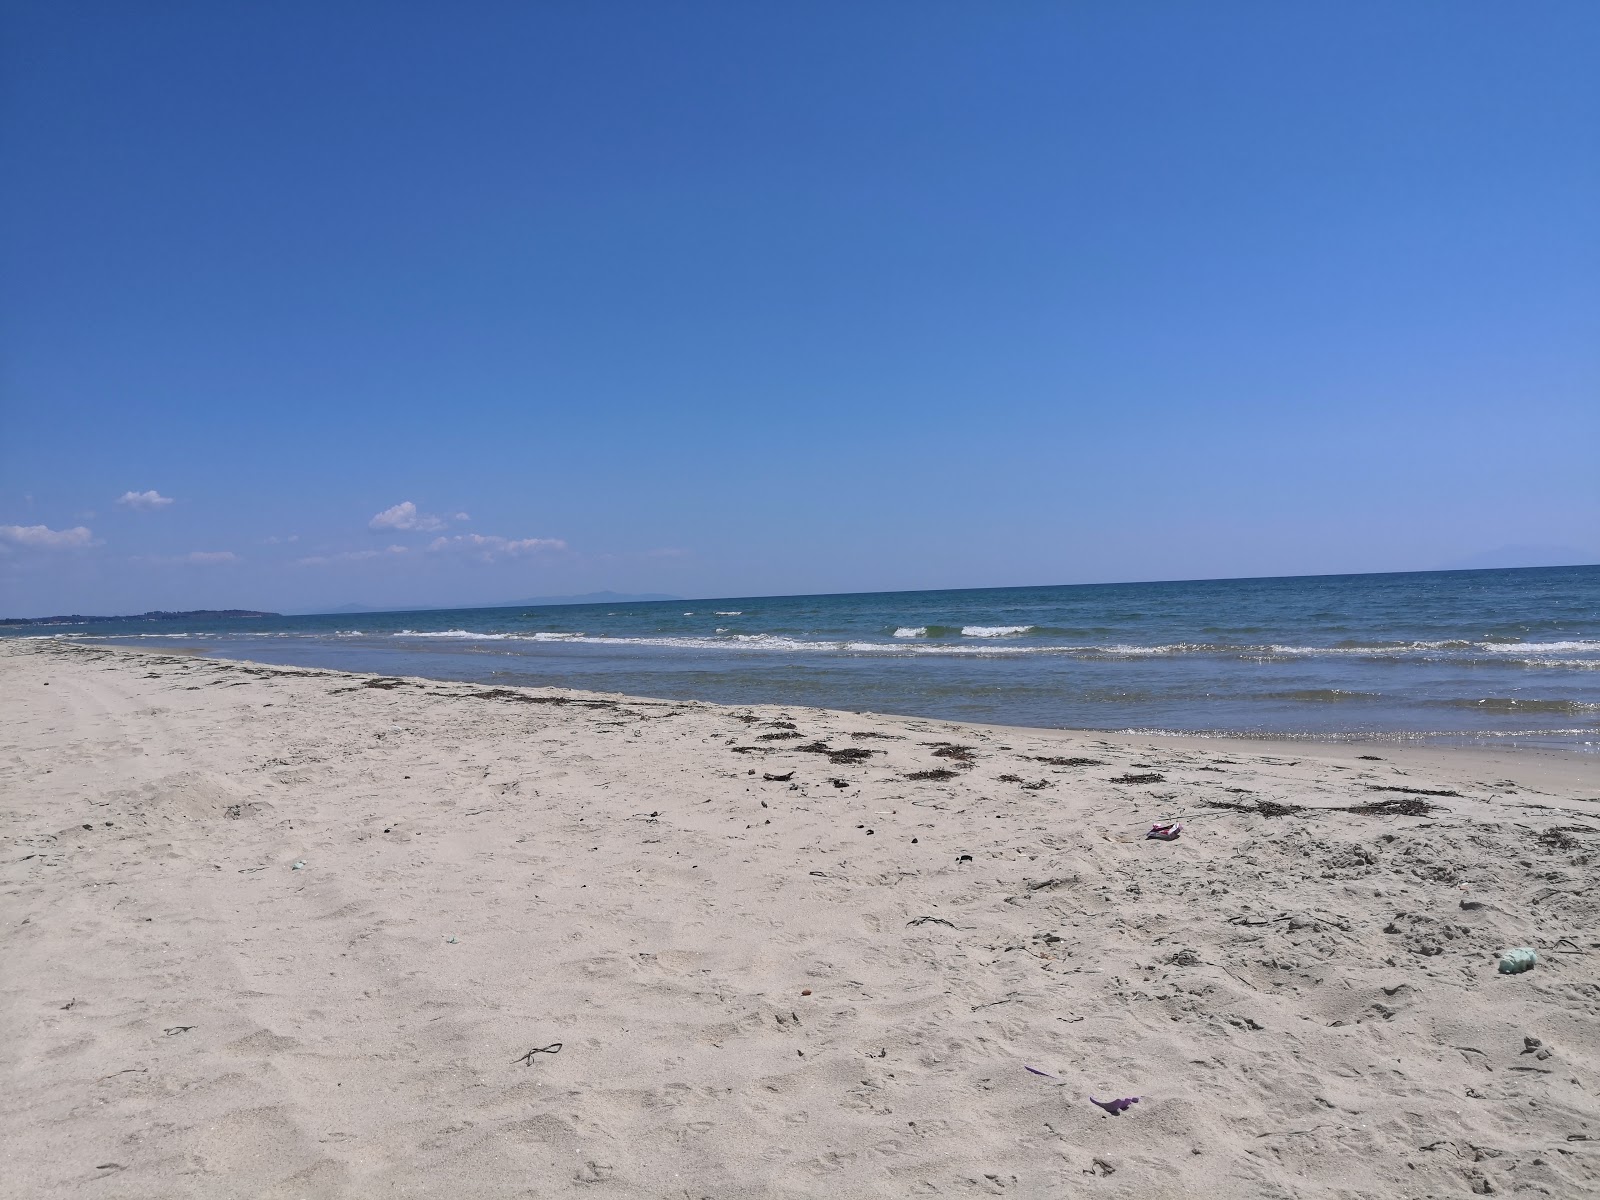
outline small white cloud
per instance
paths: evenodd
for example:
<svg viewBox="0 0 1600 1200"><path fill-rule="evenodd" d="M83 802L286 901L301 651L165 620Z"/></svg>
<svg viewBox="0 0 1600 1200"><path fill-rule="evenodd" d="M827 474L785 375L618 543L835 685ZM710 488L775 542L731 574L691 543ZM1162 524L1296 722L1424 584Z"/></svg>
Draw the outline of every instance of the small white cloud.
<svg viewBox="0 0 1600 1200"><path fill-rule="evenodd" d="M345 552L328 555L313 555L296 560L296 566L322 566L340 562L361 561L409 553L409 548L401 545L391 545L382 550L371 549Z"/></svg>
<svg viewBox="0 0 1600 1200"><path fill-rule="evenodd" d="M431 532L445 528L446 523L437 516L419 513L414 502L404 501L375 515L369 522L369 528L376 530L392 529Z"/></svg>
<svg viewBox="0 0 1600 1200"><path fill-rule="evenodd" d="M510 539L496 535L484 535L473 533L436 538L427 548L430 552L455 551L467 551L487 562L501 556L515 557L532 553L561 551L567 549L566 541L554 538L534 538Z"/></svg>
<svg viewBox="0 0 1600 1200"><path fill-rule="evenodd" d="M152 489L144 492L127 491L114 502L137 510L150 511L165 507L174 503L173 498L162 496L156 490Z"/></svg>
<svg viewBox="0 0 1600 1200"><path fill-rule="evenodd" d="M70 529L54 530L42 524L32 526L0 525L0 540L17 545L55 549L84 547L94 544L92 532L87 527L79 526Z"/></svg>
<svg viewBox="0 0 1600 1200"><path fill-rule="evenodd" d="M452 519L456 521L465 521L470 520L469 514L465 512L456 512Z"/></svg>
<svg viewBox="0 0 1600 1200"><path fill-rule="evenodd" d="M285 536L273 535L263 539L263 544L269 545L288 544L292 544L299 541L299 534L293 534Z"/></svg>

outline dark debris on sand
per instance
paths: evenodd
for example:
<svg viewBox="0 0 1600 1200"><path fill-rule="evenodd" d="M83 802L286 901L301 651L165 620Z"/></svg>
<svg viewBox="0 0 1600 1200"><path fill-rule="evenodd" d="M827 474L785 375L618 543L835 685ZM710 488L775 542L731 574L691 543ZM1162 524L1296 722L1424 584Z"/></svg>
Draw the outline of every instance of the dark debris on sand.
<svg viewBox="0 0 1600 1200"><path fill-rule="evenodd" d="M801 752L825 754L833 764L846 765L860 763L868 760L872 754L881 752L858 747L849 747L837 749L831 747L824 741L820 740L793 748L797 751Z"/></svg>
<svg viewBox="0 0 1600 1200"><path fill-rule="evenodd" d="M1461 793L1451 789L1427 789L1396 785L1367 785L1368 790L1374 791L1402 793L1417 796L1460 797Z"/></svg>

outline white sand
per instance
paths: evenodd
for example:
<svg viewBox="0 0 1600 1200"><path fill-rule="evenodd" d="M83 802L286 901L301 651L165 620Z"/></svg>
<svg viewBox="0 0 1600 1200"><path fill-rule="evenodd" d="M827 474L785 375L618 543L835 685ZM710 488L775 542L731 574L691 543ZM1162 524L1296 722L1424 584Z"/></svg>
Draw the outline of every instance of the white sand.
<svg viewBox="0 0 1600 1200"><path fill-rule="evenodd" d="M421 681L376 688L370 678L30 640L0 647L0 782L4 803L4 1195L20 1197L748 1197L777 1196L1414 1197L1516 1192L1563 1197L1600 1192L1600 780L1584 756L1385 749L1171 740L964 727L938 721L521 692ZM1333 810L1407 795L1372 785L1455 791L1428 817ZM1536 946L1541 965L1526 975L1497 975L1497 952ZM813 741L876 751L860 765L797 749ZM1183 815L1180 841L1143 840L1151 821ZM1273 817L1210 805L1303 804L1313 811ZM974 748L972 767L933 755L940 740ZM1092 1106L1089 1096L1142 1098L1121 1117ZM907 781L906 771L957 767L951 781ZM1033 755L1094 757L1103 765L1050 766ZM760 741L786 718L804 738ZM1160 783L1112 783L1127 771L1160 773Z"/></svg>

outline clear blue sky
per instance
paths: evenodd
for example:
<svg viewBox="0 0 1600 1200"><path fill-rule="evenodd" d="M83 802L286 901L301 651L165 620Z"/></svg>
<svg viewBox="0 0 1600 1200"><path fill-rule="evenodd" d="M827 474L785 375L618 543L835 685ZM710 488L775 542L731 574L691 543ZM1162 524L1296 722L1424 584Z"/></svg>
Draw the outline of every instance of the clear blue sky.
<svg viewBox="0 0 1600 1200"><path fill-rule="evenodd" d="M691 3L7 2L0 121L0 612L469 603L602 589L720 595L1409 569L1473 562L1600 559L1600 3L1591 3Z"/></svg>

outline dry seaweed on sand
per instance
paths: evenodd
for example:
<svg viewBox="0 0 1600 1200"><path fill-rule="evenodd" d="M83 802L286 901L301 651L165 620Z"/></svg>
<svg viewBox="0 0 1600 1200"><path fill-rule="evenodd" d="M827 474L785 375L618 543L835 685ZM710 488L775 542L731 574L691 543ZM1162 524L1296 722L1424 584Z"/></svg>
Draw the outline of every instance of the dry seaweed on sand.
<svg viewBox="0 0 1600 1200"><path fill-rule="evenodd" d="M782 731L757 735L755 740L760 741L773 741L798 739L804 736L800 732L788 730L782 730Z"/></svg>
<svg viewBox="0 0 1600 1200"><path fill-rule="evenodd" d="M1283 803L1266 799L1259 800L1254 803L1242 803L1212 798L1208 798L1203 802L1211 807L1271 817L1286 816L1305 811L1301 806Z"/></svg>
<svg viewBox="0 0 1600 1200"><path fill-rule="evenodd" d="M1438 806L1431 804L1417 796L1406 796L1359 805L1345 807L1335 810L1366 815L1388 815L1427 816L1437 810ZM1452 792L1432 792L1426 794L1439 795L1457 795Z"/></svg>
<svg viewBox="0 0 1600 1200"><path fill-rule="evenodd" d="M1165 782L1165 776L1157 772L1134 773L1130 772L1110 779L1111 783L1126 784L1144 784Z"/></svg>
<svg viewBox="0 0 1600 1200"><path fill-rule="evenodd" d="M1417 796L1460 797L1461 793L1452 789L1427 789L1396 785L1370 785L1366 788L1371 791L1393 792Z"/></svg>
<svg viewBox="0 0 1600 1200"><path fill-rule="evenodd" d="M1208 806L1270 817L1288 816L1302 813L1343 812L1365 815L1427 816L1438 808L1417 797L1407 796L1350 806L1305 806L1264 799L1257 800L1254 804L1240 803L1213 798L1204 801Z"/></svg>
<svg viewBox="0 0 1600 1200"><path fill-rule="evenodd" d="M1063 767L1096 766L1105 765L1103 760L1088 757L1076 756L1046 756L1036 755L1030 757L1034 760L1048 765Z"/></svg>
<svg viewBox="0 0 1600 1200"><path fill-rule="evenodd" d="M846 765L867 761L873 753L882 753L859 747L849 747L837 749L830 747L825 741L819 740L808 744L794 747L794 750L801 752L825 754L833 764Z"/></svg>
<svg viewBox="0 0 1600 1200"><path fill-rule="evenodd" d="M933 748L933 757L948 759L969 768L976 760L973 747L946 742L923 743L924 746Z"/></svg>
<svg viewBox="0 0 1600 1200"><path fill-rule="evenodd" d="M1542 845L1553 849L1570 850L1578 848L1581 843L1570 835L1575 834L1594 834L1596 830L1588 827L1572 825L1574 826L1553 826L1544 830L1536 837Z"/></svg>
<svg viewBox="0 0 1600 1200"><path fill-rule="evenodd" d="M467 698L490 700L502 700L521 703L561 707L572 706L596 709L612 709L620 707L618 701L580 698L567 696L536 696L505 688L493 688L467 693Z"/></svg>
<svg viewBox="0 0 1600 1200"><path fill-rule="evenodd" d="M944 781L956 778L960 775L957 771L943 767L932 768L905 773L902 777L908 780L919 781Z"/></svg>

